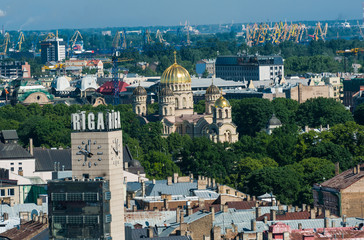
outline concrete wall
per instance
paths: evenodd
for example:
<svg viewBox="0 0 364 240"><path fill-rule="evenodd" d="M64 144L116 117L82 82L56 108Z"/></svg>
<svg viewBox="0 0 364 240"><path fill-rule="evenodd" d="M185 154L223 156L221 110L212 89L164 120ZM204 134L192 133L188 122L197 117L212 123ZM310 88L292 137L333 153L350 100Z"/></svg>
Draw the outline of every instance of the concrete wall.
<svg viewBox="0 0 364 240"><path fill-rule="evenodd" d="M35 159L20 159L22 160L16 159L10 159L8 160L4 160L0 161L0 168L2 168L9 169L9 173L10 172L17 174L20 169L21 168L23 172L23 176L34 176L35 168ZM13 171L12 169L13 167Z"/></svg>
<svg viewBox="0 0 364 240"><path fill-rule="evenodd" d="M305 86L301 84L299 84L299 85L295 87L290 89L290 93L291 99L298 101L300 103L302 103L306 101L311 98L316 98L321 97L328 98L332 97L330 93L332 93L332 89L331 91L332 86L327 85L319 86Z"/></svg>

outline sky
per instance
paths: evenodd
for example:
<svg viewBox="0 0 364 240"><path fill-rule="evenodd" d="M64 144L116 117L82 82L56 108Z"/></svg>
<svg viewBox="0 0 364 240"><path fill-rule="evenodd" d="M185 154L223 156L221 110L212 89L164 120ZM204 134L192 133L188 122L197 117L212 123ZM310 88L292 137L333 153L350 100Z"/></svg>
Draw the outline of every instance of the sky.
<svg viewBox="0 0 364 240"><path fill-rule="evenodd" d="M281 21L328 20L362 19L362 0L245 0L127 0L63 0L59 1L51 0L0 0L0 28L3 24L6 30L30 30L71 29L117 27L155 26L159 25L168 26L179 25L187 20L191 25L235 23Z"/></svg>

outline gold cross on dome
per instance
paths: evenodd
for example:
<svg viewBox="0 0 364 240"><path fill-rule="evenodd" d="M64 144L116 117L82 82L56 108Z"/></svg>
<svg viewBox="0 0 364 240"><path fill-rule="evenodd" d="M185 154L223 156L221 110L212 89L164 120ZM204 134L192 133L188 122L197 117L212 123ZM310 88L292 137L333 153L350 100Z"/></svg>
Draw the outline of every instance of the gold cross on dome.
<svg viewBox="0 0 364 240"><path fill-rule="evenodd" d="M177 52L175 50L174 52L174 62L177 63L176 56Z"/></svg>

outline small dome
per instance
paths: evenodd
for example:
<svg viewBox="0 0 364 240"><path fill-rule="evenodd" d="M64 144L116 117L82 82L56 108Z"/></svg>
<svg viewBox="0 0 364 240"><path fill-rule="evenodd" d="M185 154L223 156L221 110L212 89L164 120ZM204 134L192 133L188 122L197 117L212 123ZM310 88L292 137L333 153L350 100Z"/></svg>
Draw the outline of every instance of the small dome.
<svg viewBox="0 0 364 240"><path fill-rule="evenodd" d="M276 114L273 114L270 120L269 119L268 125L282 125L281 121L274 115Z"/></svg>
<svg viewBox="0 0 364 240"><path fill-rule="evenodd" d="M144 87L143 87L139 85L139 86L134 89L133 91L133 95L139 96L146 95L147 95L147 92Z"/></svg>
<svg viewBox="0 0 364 240"><path fill-rule="evenodd" d="M140 162L138 160L134 159L129 162L129 167L142 167Z"/></svg>
<svg viewBox="0 0 364 240"><path fill-rule="evenodd" d="M96 80L96 77L94 76L87 76L83 77L80 81L80 87L79 85L80 90L85 91L87 89L94 89L96 90L98 88Z"/></svg>
<svg viewBox="0 0 364 240"><path fill-rule="evenodd" d="M217 108L231 107L231 106L228 100L226 99L222 96L220 96L220 98L215 101L214 107Z"/></svg>
<svg viewBox="0 0 364 240"><path fill-rule="evenodd" d="M52 84L52 88L53 87L58 91L62 91L69 87L70 87L70 83L69 81L66 77L62 76L58 77Z"/></svg>
<svg viewBox="0 0 364 240"><path fill-rule="evenodd" d="M160 96L173 96L174 94L172 90L168 87L165 87L161 89L160 92Z"/></svg>
<svg viewBox="0 0 364 240"><path fill-rule="evenodd" d="M220 92L220 91L218 87L212 84L212 85L209 86L206 91L206 94L219 94Z"/></svg>
<svg viewBox="0 0 364 240"><path fill-rule="evenodd" d="M186 69L181 66L177 64L176 57L176 52L174 52L175 56L175 60L174 64L173 64L165 70L161 77L160 83L165 84L184 83L191 83L191 78L189 73Z"/></svg>

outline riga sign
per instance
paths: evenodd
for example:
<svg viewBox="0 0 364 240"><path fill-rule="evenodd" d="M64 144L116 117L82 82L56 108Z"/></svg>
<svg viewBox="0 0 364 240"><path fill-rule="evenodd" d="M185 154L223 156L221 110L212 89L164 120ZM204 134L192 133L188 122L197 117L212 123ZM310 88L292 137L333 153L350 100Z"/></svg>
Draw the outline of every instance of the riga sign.
<svg viewBox="0 0 364 240"><path fill-rule="evenodd" d="M71 114L72 128L75 131L106 131L119 129L121 128L120 113L119 111L115 112L112 110L111 112L107 112L105 117L104 113L100 112L96 114L95 114L91 112L87 114L86 113L85 111L80 112ZM96 117L97 114L97 119Z"/></svg>

